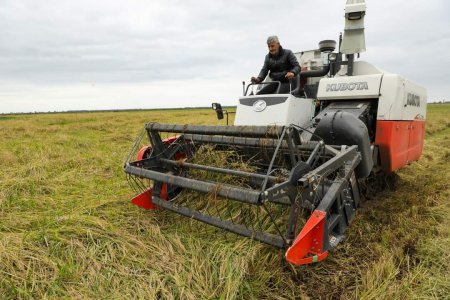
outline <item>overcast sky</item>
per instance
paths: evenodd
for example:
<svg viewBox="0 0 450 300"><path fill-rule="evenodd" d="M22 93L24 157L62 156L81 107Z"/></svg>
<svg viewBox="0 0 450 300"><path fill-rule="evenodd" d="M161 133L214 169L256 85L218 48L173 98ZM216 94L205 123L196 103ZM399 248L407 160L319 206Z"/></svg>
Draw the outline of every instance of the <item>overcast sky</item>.
<svg viewBox="0 0 450 300"><path fill-rule="evenodd" d="M315 49L319 41L325 39L337 39L344 26L344 0L247 1L133 0L120 1L80 0L75 1L51 0L42 1L0 0L0 112L56 111L86 109L156 108L167 107L208 106L213 100L235 105L242 90L241 82L257 74L261 68L267 49L265 42L268 35L278 35L284 47L296 51ZM361 59L372 63L385 70L402 75L428 88L429 101L450 99L450 0L396 0L384 1L366 0L367 14L365 19L367 52L361 54Z"/></svg>

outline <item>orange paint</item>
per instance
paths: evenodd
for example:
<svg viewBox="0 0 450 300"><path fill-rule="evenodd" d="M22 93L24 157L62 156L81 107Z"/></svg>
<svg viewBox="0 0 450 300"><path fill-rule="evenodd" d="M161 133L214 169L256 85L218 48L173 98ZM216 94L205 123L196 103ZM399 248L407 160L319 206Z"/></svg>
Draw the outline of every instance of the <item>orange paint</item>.
<svg viewBox="0 0 450 300"><path fill-rule="evenodd" d="M419 159L421 155L423 147L425 130L425 121L383 121L379 120L377 123L375 144L379 147L380 156L382 168L387 172L392 172L410 163Z"/></svg>
<svg viewBox="0 0 450 300"><path fill-rule="evenodd" d="M315 210L305 225L292 245L286 252L286 260L290 263L297 265L303 265L321 261L327 257L328 252L323 250L323 242L326 216L326 212L318 210Z"/></svg>

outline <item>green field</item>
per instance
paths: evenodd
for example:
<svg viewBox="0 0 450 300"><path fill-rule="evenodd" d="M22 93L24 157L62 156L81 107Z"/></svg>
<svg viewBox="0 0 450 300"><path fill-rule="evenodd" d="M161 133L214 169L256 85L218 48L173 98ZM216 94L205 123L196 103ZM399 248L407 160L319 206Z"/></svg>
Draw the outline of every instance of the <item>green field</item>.
<svg viewBox="0 0 450 300"><path fill-rule="evenodd" d="M347 239L323 263L295 268L283 267L280 251L243 238L230 239L228 234L206 234L192 229L184 218L162 211L145 211L130 204L129 200L134 196L125 179L123 163L137 135L148 121L172 123L221 124L211 109L24 115L0 116L0 299L47 299L74 298L117 299L130 298L153 299L326 299L450 299L450 105L429 105L425 148L421 160L401 170L397 191L385 191L374 199L364 202L347 233Z"/></svg>

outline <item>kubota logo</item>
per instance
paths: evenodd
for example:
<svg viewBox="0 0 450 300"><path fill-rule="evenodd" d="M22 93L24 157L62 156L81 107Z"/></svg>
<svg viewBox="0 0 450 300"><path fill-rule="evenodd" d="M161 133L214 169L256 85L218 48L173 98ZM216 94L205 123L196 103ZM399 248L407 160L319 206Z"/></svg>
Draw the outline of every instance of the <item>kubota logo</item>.
<svg viewBox="0 0 450 300"><path fill-rule="evenodd" d="M417 94L408 93L407 96L407 101L406 106L413 106L420 107L420 96L416 95Z"/></svg>
<svg viewBox="0 0 450 300"><path fill-rule="evenodd" d="M343 83L327 84L326 92L333 91L344 91L349 90L347 91L360 90L368 90L368 83L366 82L352 82L348 83Z"/></svg>
<svg viewBox="0 0 450 300"><path fill-rule="evenodd" d="M258 101L254 102L253 106L253 110L256 112L260 112L264 110L265 109L267 105L265 101L263 100L256 100Z"/></svg>

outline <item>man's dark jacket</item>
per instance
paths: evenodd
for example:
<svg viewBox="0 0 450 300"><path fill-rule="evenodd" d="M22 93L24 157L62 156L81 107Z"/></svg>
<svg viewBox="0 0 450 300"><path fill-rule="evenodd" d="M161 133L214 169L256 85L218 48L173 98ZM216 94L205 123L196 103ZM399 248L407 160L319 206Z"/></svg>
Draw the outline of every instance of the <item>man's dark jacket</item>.
<svg viewBox="0 0 450 300"><path fill-rule="evenodd" d="M264 65L261 70L258 76L262 82L269 72L269 76L272 80L286 82L287 80L285 77L288 71L298 75L300 71L300 66L295 56L291 50L284 49L280 46L278 53L275 55L268 53L265 58Z"/></svg>

